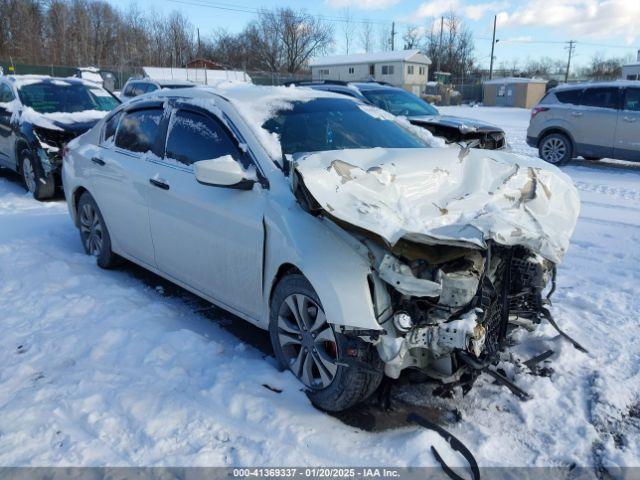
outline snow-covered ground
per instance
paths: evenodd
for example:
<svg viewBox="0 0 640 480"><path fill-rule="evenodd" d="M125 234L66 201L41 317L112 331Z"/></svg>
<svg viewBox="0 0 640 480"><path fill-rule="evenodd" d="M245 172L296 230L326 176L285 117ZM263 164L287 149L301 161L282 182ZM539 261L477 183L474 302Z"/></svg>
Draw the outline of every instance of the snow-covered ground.
<svg viewBox="0 0 640 480"><path fill-rule="evenodd" d="M63 200L39 203L27 197L14 176L0 172L0 465L162 465L181 466L296 465L419 466L437 465L428 447L433 444L450 464L465 464L436 434L410 425L371 434L314 409L291 375L277 370L267 348L267 335L219 310L206 310L206 303L129 264L112 271L98 270L93 259L85 256ZM481 466L640 466L640 343L638 337L640 294L640 171L574 166L563 167L578 185L582 199L582 212L571 247L559 271L553 311L559 324L590 351L587 355L576 350L546 324L534 334L517 333L523 343L512 350L502 364L508 375L534 397L525 403L483 376L464 398L458 391L453 399L434 399L431 384L397 386L394 399L456 412L445 426L473 452ZM505 128L514 151L534 153L523 141L529 114L528 110L452 107L443 112L485 119ZM547 364L549 376L533 375L518 363L550 348L556 351ZM282 390L279 394L263 385Z"/></svg>

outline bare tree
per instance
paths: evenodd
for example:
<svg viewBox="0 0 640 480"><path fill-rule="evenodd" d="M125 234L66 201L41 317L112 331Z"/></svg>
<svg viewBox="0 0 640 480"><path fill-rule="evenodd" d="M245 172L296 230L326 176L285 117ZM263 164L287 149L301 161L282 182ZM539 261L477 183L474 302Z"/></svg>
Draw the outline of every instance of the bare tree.
<svg viewBox="0 0 640 480"><path fill-rule="evenodd" d="M384 25L379 28L378 35L379 35L378 42L378 47L380 51L387 51L391 50L391 29Z"/></svg>
<svg viewBox="0 0 640 480"><path fill-rule="evenodd" d="M403 35L404 49L407 50L415 49L419 47L420 39L420 30L415 26L408 25Z"/></svg>
<svg viewBox="0 0 640 480"><path fill-rule="evenodd" d="M610 80L619 78L622 74L622 66L624 63L628 63L628 59L621 57L605 58L604 54L598 51L592 58L589 65L581 71L581 75L592 80Z"/></svg>
<svg viewBox="0 0 640 480"><path fill-rule="evenodd" d="M0 58L20 63L79 66L91 65L121 68L146 65L182 67L197 53L195 29L183 13L175 11L165 16L152 11L143 13L134 5L125 10L116 9L107 0L0 0ZM202 51L226 67L250 68L275 72L295 73L305 68L311 55L324 54L332 44L334 35L332 26L318 17L288 8L262 11L241 33L231 34L221 31L204 40Z"/></svg>
<svg viewBox="0 0 640 480"><path fill-rule="evenodd" d="M343 36L344 44L345 54L349 54L352 43L355 30L355 25L353 19L353 15L348 7L343 10L342 15L342 23L341 27Z"/></svg>
<svg viewBox="0 0 640 480"><path fill-rule="evenodd" d="M373 50L373 25L370 21L366 21L361 24L359 35L360 46L368 53Z"/></svg>
<svg viewBox="0 0 640 480"><path fill-rule="evenodd" d="M473 68L473 64L474 60L473 56L474 48L473 38L470 30L464 24L452 9L444 19L443 25L442 40L440 34L440 23L438 22L437 28L432 27L426 37L425 42L425 49L427 55L435 65L440 65L440 70L450 73L455 76L466 76Z"/></svg>

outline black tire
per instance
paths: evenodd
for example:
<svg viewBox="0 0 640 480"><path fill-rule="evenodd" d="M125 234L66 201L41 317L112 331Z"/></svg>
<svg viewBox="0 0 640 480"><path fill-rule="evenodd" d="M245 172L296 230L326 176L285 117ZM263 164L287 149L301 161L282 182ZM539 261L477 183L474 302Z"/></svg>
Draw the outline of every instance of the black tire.
<svg viewBox="0 0 640 480"><path fill-rule="evenodd" d="M547 162L558 166L566 164L573 158L573 146L571 140L566 135L558 133L555 133L544 136L539 143L539 157Z"/></svg>
<svg viewBox="0 0 640 480"><path fill-rule="evenodd" d="M93 255L97 258L97 263L101 268L108 269L116 265L118 258L116 254L111 250L111 244L109 232L99 209L94 199L88 192L84 192L79 199L77 210L79 231L83 247L88 255Z"/></svg>
<svg viewBox="0 0 640 480"><path fill-rule="evenodd" d="M383 377L383 364L373 346L357 338L349 337L338 332L329 324L335 337L335 360L337 367L333 379L329 385L321 388L314 388L306 387L307 394L312 403L321 410L330 411L342 411L366 399L377 389ZM292 274L285 277L277 284L271 300L269 332L275 355L283 369L289 369L294 373L291 367L292 363L288 361L279 338L282 331L279 325L278 319L283 303L293 295L302 295L307 297L318 307L323 311L319 298L309 281L302 274Z"/></svg>
<svg viewBox="0 0 640 480"><path fill-rule="evenodd" d="M26 190L30 192L36 200L42 201L50 198L54 196L56 187L55 179L53 175L45 175L40 161L32 155L30 151L26 149L20 152L20 172L23 184Z"/></svg>

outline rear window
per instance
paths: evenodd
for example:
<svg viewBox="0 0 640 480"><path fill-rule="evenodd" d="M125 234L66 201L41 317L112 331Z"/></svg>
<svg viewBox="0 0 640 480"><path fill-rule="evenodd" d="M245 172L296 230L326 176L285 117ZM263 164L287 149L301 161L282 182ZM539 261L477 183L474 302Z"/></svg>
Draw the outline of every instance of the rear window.
<svg viewBox="0 0 640 480"><path fill-rule="evenodd" d="M138 96L146 93L147 89L147 84L143 82L136 82L128 84L125 89L124 94L125 96L132 97Z"/></svg>
<svg viewBox="0 0 640 480"><path fill-rule="evenodd" d="M163 112L161 108L149 109L135 111L127 113L122 119L116 135L116 146L129 151L143 153L153 150L155 144L159 133L159 127Z"/></svg>
<svg viewBox="0 0 640 480"><path fill-rule="evenodd" d="M580 104L586 106L614 109L618 107L619 101L619 88L615 87L600 87L598 88L587 88L584 92L581 98Z"/></svg>
<svg viewBox="0 0 640 480"><path fill-rule="evenodd" d="M581 93L582 93L582 89L568 89L555 92L555 96L560 103L577 105L579 101Z"/></svg>

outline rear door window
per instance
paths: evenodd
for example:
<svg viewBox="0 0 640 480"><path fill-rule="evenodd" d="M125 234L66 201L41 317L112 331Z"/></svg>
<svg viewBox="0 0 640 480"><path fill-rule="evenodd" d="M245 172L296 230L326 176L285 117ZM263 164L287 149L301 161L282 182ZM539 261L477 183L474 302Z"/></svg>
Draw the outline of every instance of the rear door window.
<svg viewBox="0 0 640 480"><path fill-rule="evenodd" d="M584 106L604 108L614 109L618 108L619 102L619 88L615 87L594 87L594 88L586 88L581 98L580 104Z"/></svg>
<svg viewBox="0 0 640 480"><path fill-rule="evenodd" d="M142 153L153 151L158 138L163 111L160 107L129 112L125 114L120 123L116 136L115 143L117 147L133 152Z"/></svg>
<svg viewBox="0 0 640 480"><path fill-rule="evenodd" d="M555 92L555 96L560 103L578 105L582 91L582 89L569 89L565 90L562 90Z"/></svg>
<svg viewBox="0 0 640 480"><path fill-rule="evenodd" d="M176 161L184 165L189 166L198 161L212 159L231 154L235 159L239 159L239 152L234 142L219 121L207 116L187 110L179 110L174 113L170 122L166 145L165 159Z"/></svg>
<svg viewBox="0 0 640 480"><path fill-rule="evenodd" d="M625 92L625 98L623 106L623 110L631 111L640 112L640 88L627 88Z"/></svg>

